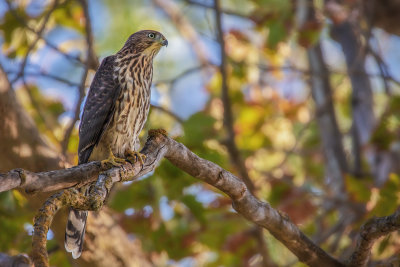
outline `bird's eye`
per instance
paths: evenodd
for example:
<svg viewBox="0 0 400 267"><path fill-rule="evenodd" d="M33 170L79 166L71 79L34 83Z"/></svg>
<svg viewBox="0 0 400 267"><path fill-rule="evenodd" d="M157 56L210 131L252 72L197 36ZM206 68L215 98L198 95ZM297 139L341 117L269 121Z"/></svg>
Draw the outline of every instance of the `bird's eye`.
<svg viewBox="0 0 400 267"><path fill-rule="evenodd" d="M149 32L148 37L153 39L154 37L155 39L155 34L154 33L150 33Z"/></svg>

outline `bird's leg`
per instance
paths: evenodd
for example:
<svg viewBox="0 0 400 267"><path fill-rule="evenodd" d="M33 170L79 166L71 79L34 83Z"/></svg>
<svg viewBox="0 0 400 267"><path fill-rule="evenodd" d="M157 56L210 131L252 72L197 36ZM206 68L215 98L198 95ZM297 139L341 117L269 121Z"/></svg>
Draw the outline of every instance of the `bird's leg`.
<svg viewBox="0 0 400 267"><path fill-rule="evenodd" d="M120 167L124 162L125 164L125 160L121 158L115 157L110 147L108 147L109 151L109 157L106 159L101 161L101 166L104 168L110 168L115 166L116 167Z"/></svg>
<svg viewBox="0 0 400 267"><path fill-rule="evenodd" d="M125 156L128 161L133 164L138 160L140 161L142 165L144 165L144 161L146 158L146 156L145 155L135 151L127 150L125 152Z"/></svg>

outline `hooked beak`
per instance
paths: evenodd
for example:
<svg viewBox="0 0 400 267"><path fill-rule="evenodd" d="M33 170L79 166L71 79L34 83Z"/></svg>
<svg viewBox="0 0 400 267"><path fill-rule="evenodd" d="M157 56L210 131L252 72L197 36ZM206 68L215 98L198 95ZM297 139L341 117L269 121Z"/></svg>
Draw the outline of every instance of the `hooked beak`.
<svg viewBox="0 0 400 267"><path fill-rule="evenodd" d="M162 46L166 46L167 48L168 44L168 40L165 39L161 42Z"/></svg>

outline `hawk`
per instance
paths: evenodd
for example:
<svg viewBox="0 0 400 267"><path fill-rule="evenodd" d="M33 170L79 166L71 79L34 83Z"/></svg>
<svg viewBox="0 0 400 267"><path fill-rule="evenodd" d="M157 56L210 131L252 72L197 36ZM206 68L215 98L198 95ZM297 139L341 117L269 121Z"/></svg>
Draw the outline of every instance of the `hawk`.
<svg viewBox="0 0 400 267"><path fill-rule="evenodd" d="M139 159L143 164L143 155L137 152L139 145L138 136L146 121L150 105L150 89L153 73L153 58L158 53L162 46L167 46L168 42L162 34L156 31L144 30L132 34L121 49L116 54L104 58L92 81L83 112L79 129L79 143L78 152L79 164L100 160L103 166L120 166L126 159L133 160ZM65 236L65 247L68 252L72 252L72 256L76 259L81 255L86 222L88 211L81 211L70 209Z"/></svg>

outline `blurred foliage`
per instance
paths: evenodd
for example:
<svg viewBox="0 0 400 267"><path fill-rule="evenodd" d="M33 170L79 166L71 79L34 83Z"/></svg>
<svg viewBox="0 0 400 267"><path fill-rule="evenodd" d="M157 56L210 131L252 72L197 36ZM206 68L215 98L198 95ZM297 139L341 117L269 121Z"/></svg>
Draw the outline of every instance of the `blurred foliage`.
<svg viewBox="0 0 400 267"><path fill-rule="evenodd" d="M239 15L223 15L228 25L225 34L227 42L228 78L234 121L235 139L251 178L257 189L255 194L289 215L307 235L315 237L330 230L339 220L335 207L325 211L325 201L332 193L324 182L325 164L321 146L321 138L315 120L316 115L305 76L284 66L294 66L300 69L308 67L304 50L322 36L326 42L333 42L321 31L328 26L317 24L301 29L296 28L294 8L291 1L269 0L240 1L229 0L223 1L223 8ZM254 226L234 212L228 199L209 185L199 182L164 160L153 174L138 181L117 186L108 203L119 223L130 235L141 240L145 253L165 258L170 263L193 259L197 266L260 266L260 245L254 237ZM161 59L155 61L155 81L174 78L176 73L182 73L188 65L198 65L193 51L182 38L173 22L149 0L119 1L88 1L92 11L96 51L101 56L113 53L119 49L129 34L143 28L161 29L172 42ZM194 113L177 115L185 120L180 122L170 115L159 110L152 110L146 128L164 128L195 153L237 174L237 168L232 164L225 145L226 133L223 126L223 106L221 100L221 75L215 70L185 85L191 96L179 100L194 105L200 93L194 90L191 85L202 83L202 91L207 97L206 103ZM32 116L39 130L58 150L73 110L64 99L57 96L61 89L43 90L46 84L30 78L27 88L16 82L18 96L24 107ZM5 10L0 22L4 58L11 70L14 63L21 63L35 35L25 25L38 29L51 1L45 1L31 12L33 1L16 1L11 4L15 10ZM0 193L0 250L12 254L30 251L30 231L34 214L26 198L19 191ZM390 215L399 205L399 175L393 172L382 187L377 187L369 175L362 179L346 173L346 189L350 195L349 204L360 204L366 206L366 212L353 226L359 227L368 217ZM55 34L69 32L60 44L78 39L82 41L66 47L65 53L77 55L86 49L84 45L85 33L83 10L78 1L61 1L59 6L52 14L42 37L49 38ZM374 88L375 97L383 100L377 108L379 120L370 142L382 150L390 150L399 147L399 88L393 85L393 96L388 98L381 88ZM351 86L346 74L335 73L330 76L335 89L332 96L340 129L344 134L345 153L352 160L349 131L351 127ZM214 41L215 28L212 9L190 4L185 1L175 1L184 12L194 16L187 16L201 38L209 42L210 61L219 63ZM278 266L301 266L293 255L268 233L264 232L263 238L271 258ZM156 88L158 105L174 112L179 109L176 104L176 81L160 83ZM324 248L337 246L332 253L338 256L350 246L350 240L346 235L352 230L350 226L339 233L335 233L322 244ZM378 242L373 251L373 259L384 258L400 248L397 233ZM61 245L57 250L57 242L50 237L48 249L55 248L51 256L51 264L57 266L70 266ZM44 41L31 51L37 65L57 64L67 69L77 64L66 61L42 62L36 58L43 55ZM79 132L76 127L72 132L66 156L75 163ZM77 93L69 88L61 93L68 96ZM334 62L335 69L343 68L343 62ZM10 70L10 79L17 74ZM261 66L274 68L269 71Z"/></svg>

